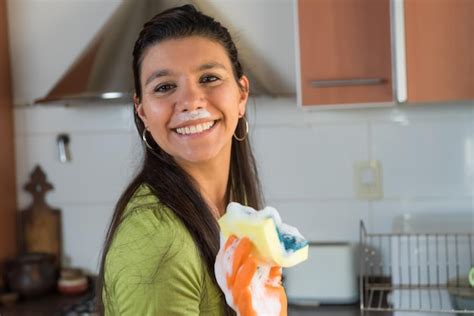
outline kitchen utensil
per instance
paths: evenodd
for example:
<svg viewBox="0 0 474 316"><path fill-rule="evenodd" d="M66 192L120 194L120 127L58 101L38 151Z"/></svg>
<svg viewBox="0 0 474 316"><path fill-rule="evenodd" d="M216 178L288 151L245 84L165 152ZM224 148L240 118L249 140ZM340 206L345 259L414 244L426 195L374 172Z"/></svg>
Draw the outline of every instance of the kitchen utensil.
<svg viewBox="0 0 474 316"><path fill-rule="evenodd" d="M53 186L47 182L46 175L38 165L30 176L30 182L27 183L24 188L33 195L33 203L28 207L20 212L19 235L20 249L20 253L29 253L33 252L48 253L54 256L54 263L59 267L61 255L61 215L60 210L51 208L45 201L45 196L48 191L53 190Z"/></svg>
<svg viewBox="0 0 474 316"><path fill-rule="evenodd" d="M86 275L79 269L68 268L66 269L62 269L60 273L60 278L58 281L58 291L63 294L67 294L74 295L84 293L88 288L88 279Z"/></svg>
<svg viewBox="0 0 474 316"><path fill-rule="evenodd" d="M7 260L5 266L7 281L10 290L17 292L23 297L27 298L39 296L51 292L55 287L58 275L58 271L55 263L55 259L54 255L43 253L30 253L21 255L14 259Z"/></svg>
<svg viewBox="0 0 474 316"><path fill-rule="evenodd" d="M13 292L11 293L6 293L0 294L0 303L4 305L5 306L10 306L14 305L17 301L19 296L18 293Z"/></svg>

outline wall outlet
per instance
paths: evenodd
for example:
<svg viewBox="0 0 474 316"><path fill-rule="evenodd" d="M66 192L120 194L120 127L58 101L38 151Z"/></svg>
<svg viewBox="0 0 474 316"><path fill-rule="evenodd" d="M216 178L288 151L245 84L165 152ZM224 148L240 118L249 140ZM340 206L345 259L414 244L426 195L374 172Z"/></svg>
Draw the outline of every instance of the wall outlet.
<svg viewBox="0 0 474 316"><path fill-rule="evenodd" d="M383 198L382 181L382 174L381 165L379 161L375 160L370 160L368 161L356 161L354 164L354 187L356 195L359 199L366 200L374 200Z"/></svg>

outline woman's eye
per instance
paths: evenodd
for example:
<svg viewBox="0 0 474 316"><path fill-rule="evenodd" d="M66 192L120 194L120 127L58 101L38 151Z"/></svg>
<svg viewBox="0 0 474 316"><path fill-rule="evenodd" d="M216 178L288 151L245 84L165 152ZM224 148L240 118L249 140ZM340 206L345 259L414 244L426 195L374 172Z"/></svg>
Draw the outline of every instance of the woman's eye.
<svg viewBox="0 0 474 316"><path fill-rule="evenodd" d="M154 92L159 93L164 93L176 87L172 84L163 84L154 88Z"/></svg>
<svg viewBox="0 0 474 316"><path fill-rule="evenodd" d="M218 80L219 80L219 78L213 75L206 75L202 77L201 80L202 83L207 83L214 82Z"/></svg>

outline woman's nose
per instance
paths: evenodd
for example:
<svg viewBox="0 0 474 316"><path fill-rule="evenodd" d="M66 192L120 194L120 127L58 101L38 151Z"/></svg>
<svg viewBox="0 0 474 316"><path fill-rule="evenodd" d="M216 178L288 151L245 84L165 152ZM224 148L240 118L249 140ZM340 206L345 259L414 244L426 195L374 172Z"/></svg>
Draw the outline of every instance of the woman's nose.
<svg viewBox="0 0 474 316"><path fill-rule="evenodd" d="M182 85L177 104L178 111L182 112L183 111L192 111L199 108L204 108L206 104L205 94L199 86L199 85L192 83L187 83Z"/></svg>

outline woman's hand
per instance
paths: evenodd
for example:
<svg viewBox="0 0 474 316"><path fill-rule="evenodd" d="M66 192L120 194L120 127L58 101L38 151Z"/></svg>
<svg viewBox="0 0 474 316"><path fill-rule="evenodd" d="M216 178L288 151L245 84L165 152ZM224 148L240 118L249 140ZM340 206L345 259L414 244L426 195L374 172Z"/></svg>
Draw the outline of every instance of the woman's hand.
<svg viewBox="0 0 474 316"><path fill-rule="evenodd" d="M235 236L231 235L220 249L216 259L215 268L216 278L219 285L225 294L227 303L235 310L237 311L239 316L287 316L287 300L285 291L281 283L282 268L279 266L273 266L259 259L255 254L254 244L246 237L239 239Z"/></svg>

